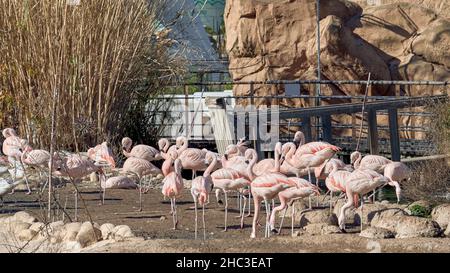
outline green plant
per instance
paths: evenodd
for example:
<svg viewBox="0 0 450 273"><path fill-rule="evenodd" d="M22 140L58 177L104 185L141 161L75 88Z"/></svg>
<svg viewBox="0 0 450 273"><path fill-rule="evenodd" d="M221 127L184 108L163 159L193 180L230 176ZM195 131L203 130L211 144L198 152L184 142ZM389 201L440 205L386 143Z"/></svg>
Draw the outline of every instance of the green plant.
<svg viewBox="0 0 450 273"><path fill-rule="evenodd" d="M431 211L426 207L422 206L418 204L414 204L416 205L412 205L409 209L411 213L412 216L423 217L427 217L430 215Z"/></svg>

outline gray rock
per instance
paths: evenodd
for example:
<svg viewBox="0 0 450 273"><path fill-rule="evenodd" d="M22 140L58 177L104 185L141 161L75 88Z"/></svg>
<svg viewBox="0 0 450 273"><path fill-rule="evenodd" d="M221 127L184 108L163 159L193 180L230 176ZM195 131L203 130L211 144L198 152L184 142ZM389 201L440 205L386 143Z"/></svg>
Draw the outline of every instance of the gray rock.
<svg viewBox="0 0 450 273"><path fill-rule="evenodd" d="M37 239L37 232L33 230L29 229L25 229L21 231L20 231L17 236L20 241L30 241L36 239Z"/></svg>
<svg viewBox="0 0 450 273"><path fill-rule="evenodd" d="M395 234L391 231L387 229L374 227L369 227L365 229L359 234L359 236L367 238L376 239L381 239L394 238L395 236Z"/></svg>
<svg viewBox="0 0 450 273"><path fill-rule="evenodd" d="M371 222L372 227L388 229L396 234L395 238L403 238L426 237L437 237L440 233L440 229L438 224L434 221L424 218L412 216L398 215L390 215L379 213L377 213L374 217Z"/></svg>
<svg viewBox="0 0 450 273"><path fill-rule="evenodd" d="M332 234L341 233L342 231L335 225L329 225L325 223L314 223L312 224L308 224L308 225L304 227L305 232L310 235L321 235Z"/></svg>
<svg viewBox="0 0 450 273"><path fill-rule="evenodd" d="M19 211L21 212L18 212L12 216L12 219L16 220L14 221L19 221L32 224L32 223L37 222L37 220L36 218L32 216L28 213L24 211Z"/></svg>
<svg viewBox="0 0 450 273"><path fill-rule="evenodd" d="M65 224L64 229L67 232L74 232L78 233L80 231L82 224L79 222L71 222L73 223L69 223Z"/></svg>
<svg viewBox="0 0 450 273"><path fill-rule="evenodd" d="M437 206L432 210L431 215L432 219L437 222L442 229L446 229L450 221L450 204L444 204Z"/></svg>
<svg viewBox="0 0 450 273"><path fill-rule="evenodd" d="M306 211L302 213L298 213L300 217L296 220L300 222L300 227L304 227L313 224L320 224L333 225L337 226L338 223L337 218L335 214L330 213L329 209L322 209L318 210Z"/></svg>
<svg viewBox="0 0 450 273"><path fill-rule="evenodd" d="M102 234L100 230L92 225L90 222L84 222L81 226L80 230L77 235L76 237L76 241L80 243L80 244L83 248L90 245L95 243L102 239Z"/></svg>
<svg viewBox="0 0 450 273"><path fill-rule="evenodd" d="M113 229L114 239L119 240L127 238L135 237L132 231L129 226L125 225L121 225L117 226Z"/></svg>
<svg viewBox="0 0 450 273"><path fill-rule="evenodd" d="M445 236L450 237L450 222L447 226L447 228L444 233Z"/></svg>
<svg viewBox="0 0 450 273"><path fill-rule="evenodd" d="M115 227L114 225L110 223L105 223L107 224L103 224L100 228L102 235L103 240L105 240L113 238L113 231Z"/></svg>

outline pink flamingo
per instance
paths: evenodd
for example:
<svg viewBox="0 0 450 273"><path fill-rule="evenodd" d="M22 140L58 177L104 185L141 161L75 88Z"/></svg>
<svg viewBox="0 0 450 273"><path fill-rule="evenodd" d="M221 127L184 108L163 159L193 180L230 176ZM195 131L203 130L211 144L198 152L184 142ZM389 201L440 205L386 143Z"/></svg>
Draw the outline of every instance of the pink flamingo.
<svg viewBox="0 0 450 273"><path fill-rule="evenodd" d="M103 165L95 163L88 159L82 157L76 154L72 154L62 158L55 152L53 156L53 160L54 168L53 174L57 176L64 176L73 179L73 183L79 182L82 178L94 172L99 174L100 180L100 184L106 180L106 178L102 169ZM78 190L75 186L75 219L77 219L78 201ZM99 200L103 200L101 195Z"/></svg>
<svg viewBox="0 0 450 273"><path fill-rule="evenodd" d="M205 204L207 200L213 186L213 183L211 175L212 170L214 169L217 162L217 156L211 152L207 152L205 161L209 165L202 176L197 177L192 181L191 190L191 194L193 198L195 205L195 239L197 239L198 221L198 216L197 207L199 203L202 207L202 215L203 229L203 233L204 241L206 238L205 209Z"/></svg>
<svg viewBox="0 0 450 273"><path fill-rule="evenodd" d="M176 145L174 145L170 146L170 141L166 138L161 138L158 142L158 148L159 146L160 153L163 159L167 159L168 154L172 151L177 151L177 149Z"/></svg>
<svg viewBox="0 0 450 273"><path fill-rule="evenodd" d="M338 220L340 229L345 232L345 214L347 210L353 206L357 206L359 197L368 193L379 187L384 185L388 183L389 179L372 170L360 170L358 169L353 172L347 177L345 185L345 192L347 197L347 201L341 209ZM361 198L361 215L363 215L363 198ZM363 226L362 219L363 217L361 217L361 231Z"/></svg>
<svg viewBox="0 0 450 273"><path fill-rule="evenodd" d="M400 201L401 195L401 188L399 183L407 180L410 179L412 173L411 171L404 163L400 162L393 162L386 165L385 164L384 172L384 176L388 178L389 180L388 184L391 186L395 187L396 191L397 203L401 202Z"/></svg>
<svg viewBox="0 0 450 273"><path fill-rule="evenodd" d="M2 145L2 150L4 154L8 157L8 161L14 166L14 170L11 176L14 181L19 176L18 174L23 175L25 179L26 184L28 191L26 194L31 194L31 190L29 186L28 180L23 163L21 160L22 152L24 150L30 150L32 149L28 144L26 140L19 138L14 129L10 128L7 128L2 131L2 133L5 139ZM14 188L11 193L14 193Z"/></svg>
<svg viewBox="0 0 450 273"><path fill-rule="evenodd" d="M224 231L227 231L228 200L227 192L236 190L237 191L247 186L250 186L251 182L248 177L250 175L245 175L234 169L230 168L223 168L216 171L211 174L212 180L215 188L217 188L223 191L225 200L225 214ZM251 173L251 169L257 161L257 157L256 152L252 149L248 149L244 157L251 160L247 167L247 173ZM243 213L241 213L241 229L243 226ZM246 202L246 198L244 198L244 209Z"/></svg>
<svg viewBox="0 0 450 273"><path fill-rule="evenodd" d="M289 180L286 176L280 173L280 158L282 145L278 142L275 147L275 168L273 172L262 175L252 179L251 185L251 189L252 195L254 199L254 203L255 211L252 226L251 238L256 238L256 230L257 222L259 217L260 209L260 205L261 201L265 200L266 214L266 222L265 237L270 237L270 225L269 221L270 213L270 208L269 201L275 198L278 193L288 188L297 186L294 182ZM250 175L252 178L256 176L250 168Z"/></svg>
<svg viewBox="0 0 450 273"><path fill-rule="evenodd" d="M158 149L155 148L151 146L147 145L139 144L141 145L135 145L132 149L132 144L133 144L132 140L128 137L124 137L122 140L122 151L124 155L128 158L133 157L144 159L150 161L159 160L163 159Z"/></svg>
<svg viewBox="0 0 450 273"><path fill-rule="evenodd" d="M114 176L116 177L111 177L107 179L104 183L101 183L101 187L104 189L136 189L137 187L136 183L130 178L126 176Z"/></svg>
<svg viewBox="0 0 450 273"><path fill-rule="evenodd" d="M206 151L201 149L193 148L188 148L188 142L186 137L181 136L177 138L176 143L177 151L182 164L183 169L188 169L192 170L192 179L194 179L196 175L196 171L204 171L207 167L205 161Z"/></svg>
<svg viewBox="0 0 450 273"><path fill-rule="evenodd" d="M294 156L286 160L292 165L297 168L302 169L307 169L309 181L311 182L311 168L317 167L323 164L327 160L333 157L336 152L340 151L339 147L332 145L326 142L311 142L304 144L305 140L304 133L298 133L300 140L300 146L296 151ZM316 179L316 186L318 186L318 182ZM318 204L318 198L317 201Z"/></svg>
<svg viewBox="0 0 450 273"><path fill-rule="evenodd" d="M100 164L108 164L110 165L112 169L114 169L116 165L111 149L108 146L107 142L104 142L92 148L88 149L87 156L92 160Z"/></svg>
<svg viewBox="0 0 450 273"><path fill-rule="evenodd" d="M355 170L358 169L368 169L373 170L381 174L385 173L384 172L385 165L394 162L382 156L376 155L367 155L363 157L362 156L360 152L356 151L351 154L351 162L353 165Z"/></svg>
<svg viewBox="0 0 450 273"><path fill-rule="evenodd" d="M35 150L25 149L22 154L21 157L21 161L26 165L34 167L38 168L39 180L43 179L42 178L42 169L48 168L48 164L50 159L50 153L44 150ZM42 191L46 189L45 188L48 182L48 180L47 180L44 186Z"/></svg>
<svg viewBox="0 0 450 273"><path fill-rule="evenodd" d="M363 157L357 150L351 154L351 161L354 165L355 169L368 169L376 171L380 174L384 174L387 178L392 178L388 184L396 189L397 202L401 201L400 200L401 194L401 190L399 182L405 180L409 178L411 173L410 169L404 164L399 162L394 162L382 156L376 155L367 155ZM390 166L387 172L385 170L386 166Z"/></svg>
<svg viewBox="0 0 450 273"><path fill-rule="evenodd" d="M176 199L180 197L183 187L183 179L181 175L182 165L181 159L177 158L174 163L174 171L169 173L164 179L163 182L162 194L171 200L171 212L173 220L173 229L175 230L177 229L178 221L177 211L176 204Z"/></svg>
<svg viewBox="0 0 450 273"><path fill-rule="evenodd" d="M143 191L142 184L142 178L147 175L157 175L162 173L160 169L155 166L149 161L145 159L133 157L129 157L124 163L122 171L124 173L131 173L137 176L139 181L139 211L142 211L142 195Z"/></svg>
<svg viewBox="0 0 450 273"><path fill-rule="evenodd" d="M344 170L340 170L339 171L337 167L335 167L328 176L325 180L326 187L327 187L330 193L330 213L332 210L332 203L333 193L336 192L340 192L345 193L346 191L345 185L349 175L351 174L351 172Z"/></svg>
<svg viewBox="0 0 450 273"><path fill-rule="evenodd" d="M272 232L277 232L274 227L275 225L275 221L276 213L284 209L284 211L278 232L280 235L282 228L283 222L288 206L292 206L291 225L291 233L294 234L295 205L295 201L313 195L313 194L320 195L319 188L311 183L304 179L295 177L289 178L289 180L293 182L298 186L292 187L278 193L278 196L280 201L280 205L274 208L271 214L270 219L270 225Z"/></svg>

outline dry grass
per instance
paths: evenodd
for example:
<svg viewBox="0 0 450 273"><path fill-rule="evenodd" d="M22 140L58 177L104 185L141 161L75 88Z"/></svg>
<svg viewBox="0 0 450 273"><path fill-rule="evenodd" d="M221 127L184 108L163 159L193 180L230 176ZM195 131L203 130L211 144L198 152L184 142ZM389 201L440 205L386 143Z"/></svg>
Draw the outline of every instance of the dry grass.
<svg viewBox="0 0 450 273"><path fill-rule="evenodd" d="M444 160L435 160L423 161L414 166L414 170L412 179L403 185L405 195L408 199L417 200L426 200L433 203L448 202L446 196L450 191L450 168L448 160L442 159ZM433 118L430 119L430 132L427 137L435 146L436 148L433 154L450 154L450 102L445 103L430 105L427 110L433 113Z"/></svg>
<svg viewBox="0 0 450 273"><path fill-rule="evenodd" d="M162 30L159 25L160 19L166 0L149 1L145 0L83 0L79 6L66 5L66 0L0 0L0 124L2 128L9 126L16 127L22 136L27 138L34 146L49 147L50 141L52 103L55 93L57 102L56 119L57 149L67 149L81 151L104 140L115 141L127 131L142 135L142 128L152 117L141 113L149 99L157 93L158 86L182 74L183 60L177 55L172 55L167 51L173 41L168 38L168 31ZM144 131L148 135L155 135L155 128Z"/></svg>

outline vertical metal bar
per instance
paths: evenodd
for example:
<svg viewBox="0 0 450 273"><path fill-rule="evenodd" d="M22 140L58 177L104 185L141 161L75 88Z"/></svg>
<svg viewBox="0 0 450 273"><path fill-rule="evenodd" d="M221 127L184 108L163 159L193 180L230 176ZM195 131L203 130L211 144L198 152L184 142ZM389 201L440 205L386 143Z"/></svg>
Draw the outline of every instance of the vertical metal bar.
<svg viewBox="0 0 450 273"><path fill-rule="evenodd" d="M400 161L401 156L400 153L400 140L399 136L398 117L398 112L396 108L391 108L388 110L389 120L390 137L391 151L391 157L393 161Z"/></svg>
<svg viewBox="0 0 450 273"><path fill-rule="evenodd" d="M317 0L316 4L317 8L317 15L316 13L317 19L317 38L316 36L317 42L317 78L319 82L317 85L317 91L316 106L320 106L321 102L321 97L320 99L321 93L321 87L320 80L321 82L321 77L320 48L320 0ZM317 126L316 131L316 138L320 138L320 130L319 126ZM322 124L321 123L320 117L316 117L316 125Z"/></svg>
<svg viewBox="0 0 450 273"><path fill-rule="evenodd" d="M186 85L184 85L185 104L185 134L186 138L189 138L189 127L190 129L189 122L189 97L188 86Z"/></svg>
<svg viewBox="0 0 450 273"><path fill-rule="evenodd" d="M302 130L305 136L305 141L307 142L311 142L312 140L311 120L311 118L310 117L306 117L302 119L302 123L303 125Z"/></svg>
<svg viewBox="0 0 450 273"><path fill-rule="evenodd" d="M377 121L376 110L369 109L368 112L368 137L370 152L371 154L378 155L379 153L378 138Z"/></svg>
<svg viewBox="0 0 450 273"><path fill-rule="evenodd" d="M321 116L322 122L323 137L324 141L332 143L332 127L331 116L329 115L323 115L325 116Z"/></svg>

